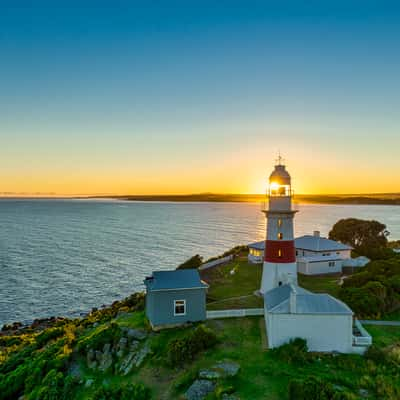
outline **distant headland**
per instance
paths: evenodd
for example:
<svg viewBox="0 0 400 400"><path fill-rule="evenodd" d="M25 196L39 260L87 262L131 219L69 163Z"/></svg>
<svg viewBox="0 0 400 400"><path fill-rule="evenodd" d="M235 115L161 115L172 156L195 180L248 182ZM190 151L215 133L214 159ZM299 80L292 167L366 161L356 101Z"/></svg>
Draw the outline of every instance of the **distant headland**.
<svg viewBox="0 0 400 400"><path fill-rule="evenodd" d="M149 201L194 202L262 202L265 198L265 194L226 194L204 193L198 194L168 195L131 195L109 196L89 196L92 198L110 198L131 201ZM381 193L377 194L349 194L327 195L303 195L299 194L294 196L296 202L301 203L337 204L360 205L400 205L400 193Z"/></svg>

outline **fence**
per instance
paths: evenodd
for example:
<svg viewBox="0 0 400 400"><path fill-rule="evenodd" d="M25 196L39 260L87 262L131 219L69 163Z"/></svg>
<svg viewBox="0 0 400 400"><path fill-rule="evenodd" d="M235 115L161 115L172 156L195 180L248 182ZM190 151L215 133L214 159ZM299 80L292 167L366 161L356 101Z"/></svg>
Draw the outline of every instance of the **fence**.
<svg viewBox="0 0 400 400"><path fill-rule="evenodd" d="M208 320L209 319L230 318L234 317L238 317L257 316L264 315L264 309L262 308L254 308L252 309L241 309L223 310L207 311L206 315Z"/></svg>
<svg viewBox="0 0 400 400"><path fill-rule="evenodd" d="M224 257L214 260L211 261L201 265L198 269L199 270L204 270L209 268L214 267L218 265L226 263L232 260L233 259L233 255L229 255L229 256Z"/></svg>

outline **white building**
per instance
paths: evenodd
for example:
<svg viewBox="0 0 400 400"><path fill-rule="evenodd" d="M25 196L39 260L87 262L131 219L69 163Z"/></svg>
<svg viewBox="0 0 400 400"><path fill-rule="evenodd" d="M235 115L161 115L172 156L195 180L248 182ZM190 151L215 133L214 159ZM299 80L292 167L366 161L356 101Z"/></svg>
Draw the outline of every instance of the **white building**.
<svg viewBox="0 0 400 400"><path fill-rule="evenodd" d="M265 315L269 348L278 347L294 338L302 338L306 340L310 351L325 352L357 353L362 354L372 342L371 338L358 321L353 321L353 312L346 304L327 294L315 294L295 285L288 284L276 288L266 293L264 299Z"/></svg>
<svg viewBox="0 0 400 400"><path fill-rule="evenodd" d="M352 248L339 242L321 237L319 231L315 231L313 235L306 235L296 238L294 241L296 252L297 271L302 274L309 275L336 273L341 273L344 260L350 260ZM248 258L250 263L263 263L265 247L265 240L248 245L249 249L249 254ZM361 260L359 266L361 266ZM366 264L365 262L362 266Z"/></svg>

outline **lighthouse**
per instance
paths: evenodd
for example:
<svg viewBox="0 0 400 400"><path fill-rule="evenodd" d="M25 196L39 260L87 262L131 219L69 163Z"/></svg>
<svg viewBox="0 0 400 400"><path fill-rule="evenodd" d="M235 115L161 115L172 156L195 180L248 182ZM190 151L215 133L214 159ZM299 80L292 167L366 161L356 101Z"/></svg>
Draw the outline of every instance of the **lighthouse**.
<svg viewBox="0 0 400 400"><path fill-rule="evenodd" d="M292 203L291 177L282 163L282 158L279 156L274 170L269 177L269 185L267 193L268 200L267 205L263 211L267 220L266 238L262 279L260 292L262 294L276 287L290 283L297 284L297 269L294 236L294 217L296 212L293 208Z"/></svg>

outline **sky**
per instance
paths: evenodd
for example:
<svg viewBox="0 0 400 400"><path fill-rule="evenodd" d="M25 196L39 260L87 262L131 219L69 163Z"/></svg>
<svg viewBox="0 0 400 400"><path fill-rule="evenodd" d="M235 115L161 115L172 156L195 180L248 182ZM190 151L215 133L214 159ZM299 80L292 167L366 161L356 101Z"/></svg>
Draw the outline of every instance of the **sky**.
<svg viewBox="0 0 400 400"><path fill-rule="evenodd" d="M279 150L285 159L296 193L357 193L400 192L400 5L385 1L181 1L17 1L0 0L0 193L51 193L61 195L90 194L263 193Z"/></svg>

